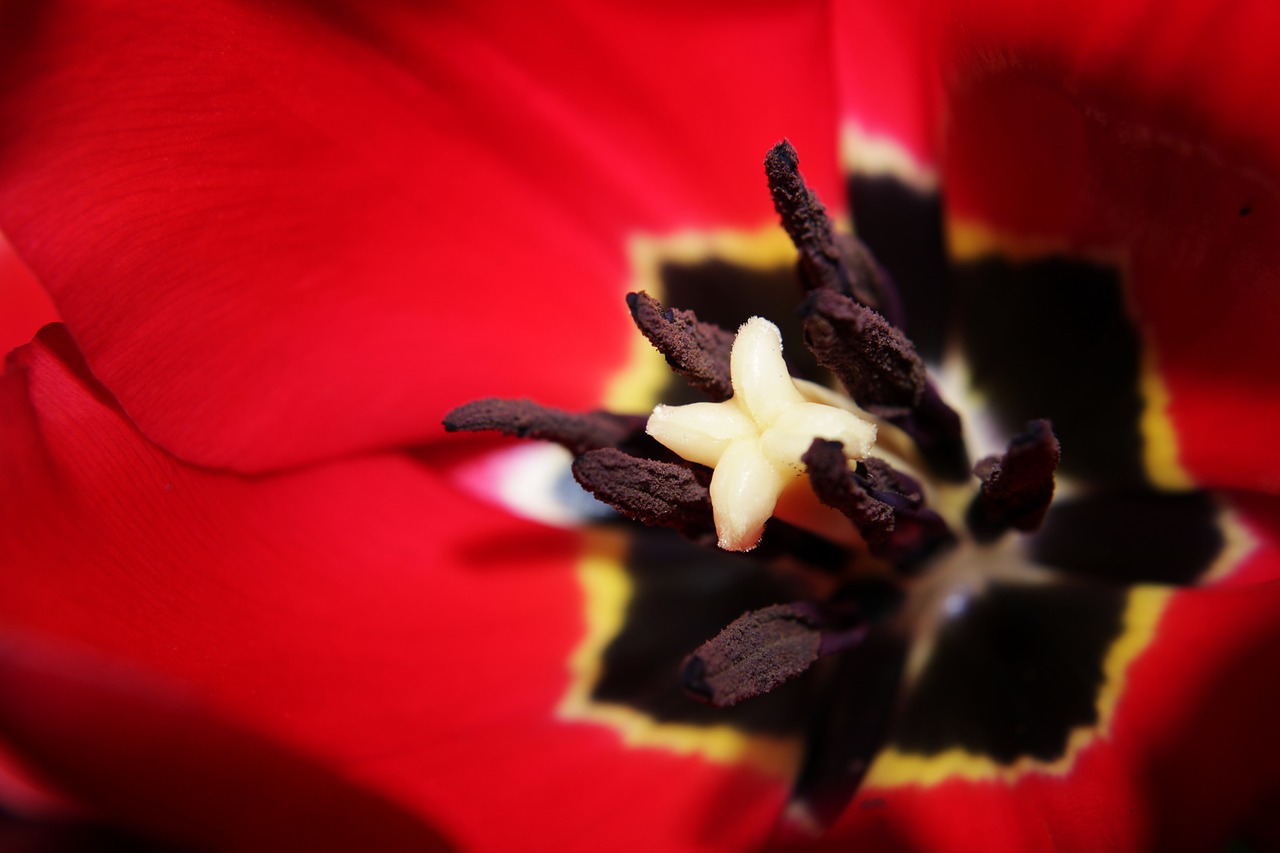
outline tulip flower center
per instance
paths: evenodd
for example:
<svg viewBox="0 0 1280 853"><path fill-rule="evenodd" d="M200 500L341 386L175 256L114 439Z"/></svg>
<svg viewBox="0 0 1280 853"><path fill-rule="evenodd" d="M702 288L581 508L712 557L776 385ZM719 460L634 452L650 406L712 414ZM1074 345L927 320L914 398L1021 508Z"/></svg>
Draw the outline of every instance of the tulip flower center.
<svg viewBox="0 0 1280 853"><path fill-rule="evenodd" d="M1151 622L1123 585L1075 575L1108 575L1111 582L1139 579L1124 572L1150 555L1190 577L1207 567L1222 546L1212 507L1199 494L1155 495L1126 486L1051 515L1062 448L1046 411L1025 411L1002 450L972 463L961 423L905 332L904 300L865 245L835 230L821 203L801 178L796 151L785 141L770 151L764 167L775 206L798 254L802 346L787 349L837 379L842 392L794 377L783 360L782 337L770 320L752 316L735 333L640 291L626 298L637 327L705 402L659 406L650 414L566 413L525 401L481 400L462 406L445 418L449 430L492 430L560 443L573 454L573 479L627 519L674 530L712 554L683 570L731 579L749 559L780 579L713 637L687 652L678 676L689 699L726 709L819 671L826 696L797 790L820 813L814 789L835 780L848 797L886 742L903 755L984 755L1008 767L1028 759L1050 763L1063 758L1076 730L1099 723L1103 694L1124 662L1117 637ZM1130 520L1138 508L1193 533L1160 552L1164 531L1145 537ZM959 690L972 705L940 726L931 712ZM641 591L634 606L665 614L671 603ZM1130 470L1096 453L1102 470L1127 477ZM666 568L670 559L636 552L634 562ZM1095 433L1068 419L1071 432L1087 445ZM597 689L625 691L626 685L606 675ZM1037 406L1048 398L1037 389L1022 401Z"/></svg>

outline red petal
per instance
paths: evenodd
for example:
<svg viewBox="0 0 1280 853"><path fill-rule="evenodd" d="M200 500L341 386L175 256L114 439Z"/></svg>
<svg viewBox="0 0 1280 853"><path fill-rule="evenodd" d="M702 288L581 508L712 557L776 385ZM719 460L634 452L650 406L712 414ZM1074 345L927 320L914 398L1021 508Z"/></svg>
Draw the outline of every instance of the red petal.
<svg viewBox="0 0 1280 853"><path fill-rule="evenodd" d="M633 334L621 296L628 287L627 243L632 234L695 227L757 226L774 220L761 174L763 153L785 133L806 151L806 175L830 199L838 198L825 12L818 3L752 8L558 6L555 14L493 3L424 6L343 4L271 6L211 1L196 9L168 10L144 3L33 4L5 19L0 80L0 224L50 290L89 363L147 435L184 458L249 471L435 436L445 409L481 395L532 396L556 406L589 406L626 354Z"/></svg>
<svg viewBox="0 0 1280 853"><path fill-rule="evenodd" d="M430 851L453 849L413 815L319 767L213 716L193 698L96 659L46 646L29 638L0 635L0 728L31 762L96 811L149 836L192 849L263 851L294 849L343 851L355 849Z"/></svg>
<svg viewBox="0 0 1280 853"><path fill-rule="evenodd" d="M7 812L32 820L49 820L72 819L83 814L85 810L64 795L50 789L43 781L36 779L29 768L0 743L0 800Z"/></svg>
<svg viewBox="0 0 1280 853"><path fill-rule="evenodd" d="M937 161L939 137L938 82L932 35L939 24L934 6L929 0L896 0L890 4L871 0L835 0L832 10L840 116L858 133L877 140L891 141L921 165L933 166ZM863 170L884 166L862 159L857 165ZM854 156L863 157L864 151L853 151Z"/></svg>
<svg viewBox="0 0 1280 853"><path fill-rule="evenodd" d="M569 684L568 660L583 634L582 597L575 570L581 544L575 535L508 518L447 488L431 470L403 454L357 458L292 473L248 479L185 465L142 439L86 375L65 335L56 325L16 356L0 387L0 517L0 624L128 661L190 691L216 713L347 772L351 777L432 818L465 848L512 849L537 841L553 849L694 849L743 844L764 834L785 794L780 784L749 771L655 750L626 749L613 729L555 719Z"/></svg>
<svg viewBox="0 0 1280 853"><path fill-rule="evenodd" d="M1280 490L1280 450L1269 427L1280 417L1280 375L1274 330L1280 322L1280 191L1280 114L1267 108L1280 67L1273 36L1280 28L1280 7L1264 0L1223 5L1216 2L1121 4L1090 2L1036 8L1010 1L979 5L955 3L937 49L946 86L945 194L954 220L992 230L1007 244L1038 254L1053 250L1099 255L1127 270L1133 307L1169 396L1169 413L1179 437L1179 460L1195 480L1207 485ZM952 249L971 251L960 238Z"/></svg>
<svg viewBox="0 0 1280 853"><path fill-rule="evenodd" d="M28 342L42 326L57 320L57 314L47 293L14 252L4 236L0 233L0 353L6 353L12 349Z"/></svg>

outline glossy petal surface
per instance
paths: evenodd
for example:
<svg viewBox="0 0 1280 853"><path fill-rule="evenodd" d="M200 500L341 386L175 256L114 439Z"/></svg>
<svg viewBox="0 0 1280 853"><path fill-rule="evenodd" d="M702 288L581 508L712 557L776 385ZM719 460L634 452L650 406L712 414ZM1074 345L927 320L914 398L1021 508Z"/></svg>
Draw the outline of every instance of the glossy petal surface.
<svg viewBox="0 0 1280 853"><path fill-rule="evenodd" d="M772 7L566 4L552 14L493 3L392 5L216 2L178 11L145 3L9 3L0 30L0 225L48 288L92 367L147 436L184 458L208 465L256 471L355 450L434 438L443 411L476 395L534 396L547 405L587 407L626 354L632 331L619 305L628 285L627 242L635 232L661 233L701 225L756 227L772 216L756 181L761 153L785 133L814 153L810 178L835 198L834 118L811 105L828 97L826 18L818 2Z"/></svg>
<svg viewBox="0 0 1280 853"><path fill-rule="evenodd" d="M85 372L61 327L53 327L34 345L16 354L0 386L3 462L0 624L129 663L195 695L215 713L326 765L429 818L464 848L509 849L536 838L549 849L586 849L621 843L640 849L737 846L764 834L783 795L780 785L752 772L655 751L627 751L611 729L556 720L568 683L567 660L582 636L582 603L574 569L580 546L577 536L511 519L456 495L420 461L398 453L354 459L290 474L248 478L187 467L140 437Z"/></svg>
<svg viewBox="0 0 1280 853"><path fill-rule="evenodd" d="M6 353L17 346L27 343L42 326L59 319L48 295L14 252L6 239L0 233L0 353Z"/></svg>

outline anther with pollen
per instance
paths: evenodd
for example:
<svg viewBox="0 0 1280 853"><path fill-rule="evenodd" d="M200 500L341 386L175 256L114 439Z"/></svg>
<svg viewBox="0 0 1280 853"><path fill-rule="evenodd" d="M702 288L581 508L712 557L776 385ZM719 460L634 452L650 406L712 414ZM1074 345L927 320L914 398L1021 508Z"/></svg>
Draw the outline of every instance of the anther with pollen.
<svg viewBox="0 0 1280 853"><path fill-rule="evenodd" d="M703 466L688 466L633 456L614 448L603 448L586 452L573 461L571 471L576 481L597 499L613 508L626 518L651 526L672 528L694 543L710 547L717 543L709 487L711 472ZM853 557L847 549L800 527L773 518L755 553L756 557L766 560L787 556L808 567L835 575L847 568Z"/></svg>
<svg viewBox="0 0 1280 853"><path fill-rule="evenodd" d="M800 254L799 265L802 283L806 290L827 289L853 298L882 312L900 325L902 318L901 300L867 248L852 236L836 233L825 207L814 192L808 188L799 172L799 156L789 141L783 139L766 154L765 169L771 195L784 227Z"/></svg>
<svg viewBox="0 0 1280 853"><path fill-rule="evenodd" d="M796 151L785 140L774 147L766 158L765 168L775 206L785 227L801 254L801 278L811 293L803 306L806 342L821 365L835 372L861 406L903 430L913 440L931 469L940 477L959 482L969 477L969 461L963 438L961 419L943 400L928 378L912 343L899 331L905 320L898 294L886 275L862 276L869 284L844 286L858 278L836 245L834 228L821 202L800 176ZM870 270L878 269L872 260Z"/></svg>
<svg viewBox="0 0 1280 853"><path fill-rule="evenodd" d="M447 432L495 431L516 437L556 442L576 455L593 449L649 443L644 432L646 420L643 416L623 415L605 411L571 413L538 404L528 400L510 400L495 398L485 398L461 405L448 413L442 421Z"/></svg>
<svg viewBox="0 0 1280 853"><path fill-rule="evenodd" d="M805 342L820 364L835 373L861 407L881 417L902 417L918 407L924 395L927 383L925 366L904 334L880 315L847 297L829 290L818 290L809 295L802 307Z"/></svg>
<svg viewBox="0 0 1280 853"><path fill-rule="evenodd" d="M924 505L922 489L914 479L895 470L883 460L866 459L856 471L850 469L839 443L817 438L803 457L811 485L819 500L844 514L858 530L871 553L892 563L901 571L908 572L927 557L956 540L942 516Z"/></svg>
<svg viewBox="0 0 1280 853"><path fill-rule="evenodd" d="M733 393L730 374L730 356L735 334L716 325L699 321L692 311L664 308L660 302L647 294L640 292L628 294L626 298L634 321L641 332L664 357L671 368L714 402L726 401Z"/></svg>
<svg viewBox="0 0 1280 853"><path fill-rule="evenodd" d="M1042 419L1028 423L1024 432L1012 439L1008 449L1003 455L985 457L974 468L974 473L981 481L981 488L967 510L966 523L977 541L992 541L1012 528L1026 533L1039 528L1051 504L1055 489L1054 473L1060 460L1061 448L1049 421Z"/></svg>
<svg viewBox="0 0 1280 853"><path fill-rule="evenodd" d="M685 691L692 697L715 707L727 707L768 692L805 671L820 658L857 646L866 635L867 627L859 620L846 620L848 624L835 623L810 602L800 602L769 607L744 614L687 657L682 668L682 680Z"/></svg>
<svg viewBox="0 0 1280 853"><path fill-rule="evenodd" d="M715 533L709 489L710 474L706 470L632 456L614 448L602 448L586 452L574 460L571 471L576 481L599 500L613 507L625 517L648 525L674 528L690 539L708 545L715 545Z"/></svg>

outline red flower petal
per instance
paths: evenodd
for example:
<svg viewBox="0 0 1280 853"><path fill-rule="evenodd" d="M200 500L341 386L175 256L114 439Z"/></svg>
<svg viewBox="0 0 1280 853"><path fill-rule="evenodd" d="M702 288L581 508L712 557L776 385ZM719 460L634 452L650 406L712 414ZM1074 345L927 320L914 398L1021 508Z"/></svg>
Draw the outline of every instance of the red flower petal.
<svg viewBox="0 0 1280 853"><path fill-rule="evenodd" d="M755 226L773 220L759 165L768 146L787 133L806 151L806 175L829 199L838 197L824 9L816 3L769 8L559 5L554 14L492 3L421 7L349 4L258 6L216 1L178 12L143 3L34 4L11 8L0 32L0 224L51 292L90 364L146 435L183 457L209 465L256 471L356 449L414 442L437 435L446 408L480 395L528 395L559 406L588 406L625 355L632 333L621 298L628 285L627 241L636 231L665 232L688 226Z"/></svg>
<svg viewBox="0 0 1280 853"><path fill-rule="evenodd" d="M1280 321L1280 191L1280 115L1264 108L1280 72L1273 36L1280 26L1280 8L1266 1L1225 4L1207 1L1175 4L1076 3L1045 10L1009 2L954 5L937 49L946 86L945 192L953 222L988 230L1017 251L1098 254L1126 270L1134 313L1154 354L1152 366L1163 381L1183 467L1202 485L1280 490L1280 451L1269 428L1280 416L1280 386L1274 330ZM965 253L977 247L959 231L952 249ZM1148 403L1160 406L1162 393L1148 388Z"/></svg>
<svg viewBox="0 0 1280 853"><path fill-rule="evenodd" d="M929 0L896 0L892 3L858 0L837 0L832 5L835 58L840 114L857 132L873 139L890 141L924 166L936 165L939 138L938 81L932 34L939 24L935 7ZM887 165L864 161L857 164L864 169Z"/></svg>
<svg viewBox="0 0 1280 853"><path fill-rule="evenodd" d="M625 749L610 728L557 721L554 711L569 687L568 660L584 629L576 572L578 537L513 519L459 496L421 463L393 454L352 459L288 474L248 478L187 466L142 439L87 375L65 333L57 325L15 356L0 386L0 517L0 625L125 660L193 693L217 714L342 770L352 778L426 815L466 848L511 849L537 842L554 849L690 849L743 845L763 835L786 794L779 783L752 772L661 752Z"/></svg>
<svg viewBox="0 0 1280 853"><path fill-rule="evenodd" d="M376 849L390 851L439 851L453 848L413 815L319 767L212 716L190 697L167 689L137 674L21 637L0 635L0 728L31 762L96 811L149 836L189 848L244 851Z"/></svg>
<svg viewBox="0 0 1280 853"><path fill-rule="evenodd" d="M0 233L0 353L6 353L12 349L28 342L43 325L58 320L57 314L48 295L14 252L4 236Z"/></svg>

